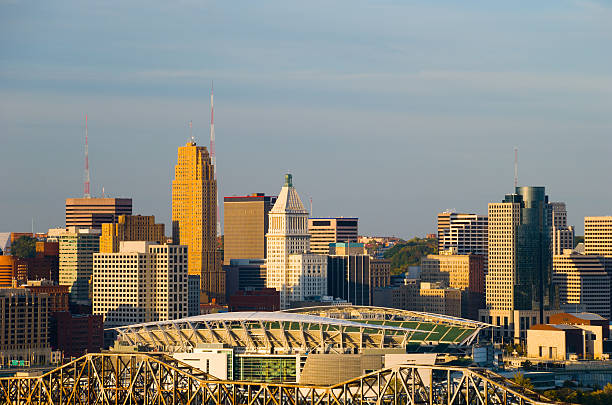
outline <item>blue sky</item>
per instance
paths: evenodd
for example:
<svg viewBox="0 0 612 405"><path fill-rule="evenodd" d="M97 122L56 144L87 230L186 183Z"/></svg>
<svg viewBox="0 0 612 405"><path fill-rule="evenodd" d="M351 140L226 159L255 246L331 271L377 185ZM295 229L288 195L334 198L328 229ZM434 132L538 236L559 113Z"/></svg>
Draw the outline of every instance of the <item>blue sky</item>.
<svg viewBox="0 0 612 405"><path fill-rule="evenodd" d="M434 231L436 212L451 208L466 212L486 213L487 205L513 190L513 147L519 147L519 182L523 185L545 185L551 200L568 202L569 219L581 232L583 215L611 215L610 158L612 147L612 2L606 1L331 1L217 1L45 2L0 0L0 231L29 231L32 216L38 231L64 224L64 198L82 195L84 114L89 116L91 181L93 193L133 197L135 213L152 214L167 224L171 214L170 189L177 148L189 139L188 121L192 119L197 142L208 144L209 96L211 79L215 82L215 113L220 197L258 192L277 193L288 169L305 204L312 196L315 216L359 216L360 233L409 237Z"/></svg>

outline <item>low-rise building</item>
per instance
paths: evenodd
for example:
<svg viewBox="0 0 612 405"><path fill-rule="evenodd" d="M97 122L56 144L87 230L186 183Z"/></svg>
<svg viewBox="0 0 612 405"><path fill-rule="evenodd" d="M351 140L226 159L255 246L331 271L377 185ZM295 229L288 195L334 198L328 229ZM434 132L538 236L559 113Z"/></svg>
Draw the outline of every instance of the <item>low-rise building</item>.
<svg viewBox="0 0 612 405"><path fill-rule="evenodd" d="M405 279L404 284L392 286L384 288L377 288L374 292L374 306L380 307L395 308L413 311L421 311L459 317L461 316L461 302L462 298L460 290L446 287L444 287L439 283L420 282L413 279Z"/></svg>
<svg viewBox="0 0 612 405"><path fill-rule="evenodd" d="M50 323L51 337L50 342L53 350L57 350L63 353L64 358L79 357L87 353L92 353L99 352L103 346L104 334L103 316L90 314L86 315L71 314L70 312L54 312L50 318Z"/></svg>
<svg viewBox="0 0 612 405"><path fill-rule="evenodd" d="M604 352L604 343L609 337L609 321L595 313L560 313L549 316L549 324L541 324L533 325L527 332L527 347L528 357L556 360L568 360L572 356L582 359L601 359Z"/></svg>
<svg viewBox="0 0 612 405"><path fill-rule="evenodd" d="M431 283L421 282L419 291L420 311L440 314L457 317L461 317L461 291L457 289L445 287L438 283Z"/></svg>
<svg viewBox="0 0 612 405"><path fill-rule="evenodd" d="M421 280L425 282L434 282L439 283L443 286L461 290L461 299L462 305L461 312L461 316L471 319L477 319L478 314L478 310L484 308L484 258L482 255L466 254L457 254L457 249L454 247L437 255L428 255L421 260Z"/></svg>
<svg viewBox="0 0 612 405"><path fill-rule="evenodd" d="M263 288L256 290L237 290L229 299L229 309L231 312L242 311L276 311L280 310L280 293L276 290L272 288Z"/></svg>

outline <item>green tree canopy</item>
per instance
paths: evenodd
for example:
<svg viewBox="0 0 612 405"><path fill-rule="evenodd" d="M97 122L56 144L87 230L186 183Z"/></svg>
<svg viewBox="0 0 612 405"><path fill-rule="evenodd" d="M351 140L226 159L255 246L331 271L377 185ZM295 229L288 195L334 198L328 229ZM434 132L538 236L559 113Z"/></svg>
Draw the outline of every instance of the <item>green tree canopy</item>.
<svg viewBox="0 0 612 405"><path fill-rule="evenodd" d="M31 258L35 256L36 250L36 239L29 236L24 235L14 241L11 245L11 255L21 258Z"/></svg>
<svg viewBox="0 0 612 405"><path fill-rule="evenodd" d="M516 372L513 376L512 380L518 385L526 389L532 390L535 388L534 387L530 379L524 376L524 374L520 372Z"/></svg>
<svg viewBox="0 0 612 405"><path fill-rule="evenodd" d="M384 258L391 260L391 270L392 274L399 274L406 271L409 266L413 266L420 265L421 258L429 254L433 254L437 253L437 239L428 239L416 237L404 243L398 243L393 247L384 253Z"/></svg>

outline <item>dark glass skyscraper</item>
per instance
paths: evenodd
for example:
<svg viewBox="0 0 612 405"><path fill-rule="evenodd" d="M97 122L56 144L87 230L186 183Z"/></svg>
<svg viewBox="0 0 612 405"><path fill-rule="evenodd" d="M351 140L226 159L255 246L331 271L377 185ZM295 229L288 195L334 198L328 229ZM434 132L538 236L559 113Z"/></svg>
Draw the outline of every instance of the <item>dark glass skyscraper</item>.
<svg viewBox="0 0 612 405"><path fill-rule="evenodd" d="M514 310L540 310L540 324L545 322L543 311L557 308L558 304L552 281L552 264L550 212L552 208L548 201L544 187L516 187L515 194L507 195L503 202L519 204L519 216L515 236L515 255Z"/></svg>

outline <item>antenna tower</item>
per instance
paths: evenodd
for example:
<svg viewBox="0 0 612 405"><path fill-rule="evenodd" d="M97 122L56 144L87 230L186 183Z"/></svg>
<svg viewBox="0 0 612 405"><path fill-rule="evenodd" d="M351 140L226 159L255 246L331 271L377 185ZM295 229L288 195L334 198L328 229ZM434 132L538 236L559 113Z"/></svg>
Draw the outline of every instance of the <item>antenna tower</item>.
<svg viewBox="0 0 612 405"><path fill-rule="evenodd" d="M211 94L210 98L211 110L210 137L210 149L211 163L213 167L213 172L214 180L217 180L216 154L215 145L214 115L214 82L211 82ZM217 184L216 206L217 220L216 224L216 228L217 236L221 236L220 221L219 203L218 194L218 186Z"/></svg>
<svg viewBox="0 0 612 405"><path fill-rule="evenodd" d="M518 186L518 149L516 146L514 149L514 184L515 190Z"/></svg>
<svg viewBox="0 0 612 405"><path fill-rule="evenodd" d="M90 175L88 157L88 132L87 117L87 113L85 116L85 170L84 193L84 198L91 198L90 189Z"/></svg>

